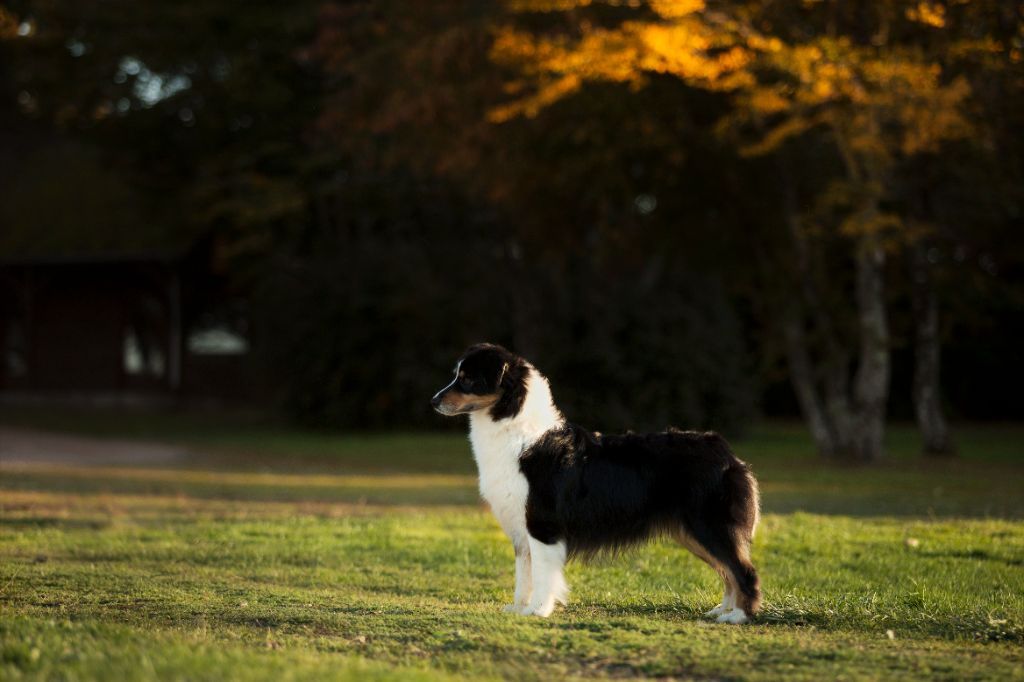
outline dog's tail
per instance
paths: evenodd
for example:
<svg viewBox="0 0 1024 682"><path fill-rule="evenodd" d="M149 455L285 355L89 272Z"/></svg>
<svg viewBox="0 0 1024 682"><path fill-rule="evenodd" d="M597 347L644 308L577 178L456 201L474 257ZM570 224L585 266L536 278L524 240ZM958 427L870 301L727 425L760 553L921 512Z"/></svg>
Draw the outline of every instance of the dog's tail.
<svg viewBox="0 0 1024 682"><path fill-rule="evenodd" d="M730 507L729 511L735 528L745 535L744 539L748 545L753 538L760 519L760 496L758 484L748 465L741 460L737 459L725 470L723 483L728 495Z"/></svg>
<svg viewBox="0 0 1024 682"><path fill-rule="evenodd" d="M728 497L736 559L730 567L737 587L741 593L740 604L748 614L755 614L759 610L762 596L759 575L750 560L750 547L760 516L760 498L758 484L747 464L737 459L725 472L723 481Z"/></svg>

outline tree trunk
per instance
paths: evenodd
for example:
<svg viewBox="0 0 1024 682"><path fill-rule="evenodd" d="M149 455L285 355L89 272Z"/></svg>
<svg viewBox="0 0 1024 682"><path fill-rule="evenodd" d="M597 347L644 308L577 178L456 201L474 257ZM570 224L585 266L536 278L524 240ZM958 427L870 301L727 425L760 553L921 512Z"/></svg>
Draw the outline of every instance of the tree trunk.
<svg viewBox="0 0 1024 682"><path fill-rule="evenodd" d="M889 387L890 361L889 334L884 295L884 275L885 253L877 234L866 234L859 240L856 264L856 297L858 313L860 352L854 388L854 412L853 457L865 461L875 461L884 455L884 430Z"/></svg>
<svg viewBox="0 0 1024 682"><path fill-rule="evenodd" d="M911 248L912 300L915 327L914 342L915 361L912 394L917 423L923 439L923 452L927 455L952 455L953 449L946 420L942 412L940 385L940 345L938 301L930 276L925 243L919 242Z"/></svg>
<svg viewBox="0 0 1024 682"><path fill-rule="evenodd" d="M783 331L790 379L802 413L810 431L819 455L830 457L836 453L835 441L826 417L815 381L815 374L808 349L804 327L798 308L794 305L783 320Z"/></svg>
<svg viewBox="0 0 1024 682"><path fill-rule="evenodd" d="M837 343L829 344L824 377L824 386L826 414L833 433L837 455L848 456L854 450L855 436L857 424L851 407L849 393L849 354Z"/></svg>
<svg viewBox="0 0 1024 682"><path fill-rule="evenodd" d="M820 296L811 268L812 255L801 226L795 187L784 159L779 166L783 181L783 203L795 251L800 299L787 312L783 326L790 377L802 412L820 453L824 456L873 461L883 457L886 409L889 390L890 355L884 284L885 253L879 237L871 231L877 217L877 201L872 197L862 209L862 222L867 232L856 244L856 300L860 348L857 371L851 391L850 380L851 351L840 335L831 312ZM804 305L811 319L815 339L821 343L820 364L816 367L809 349L803 313ZM863 176L841 135L836 135L848 164L851 179L859 183Z"/></svg>
<svg viewBox="0 0 1024 682"><path fill-rule="evenodd" d="M783 205L795 255L800 299L793 302L784 314L783 327L784 340L791 382L804 418L810 431L819 455L832 458L840 447L836 439L837 431L834 424L833 397L827 382L823 393L819 388L818 381L819 375L809 350L803 310L805 305L813 321L812 329L823 332L830 356L834 350L830 320L821 303L811 269L811 250L802 226L796 187L788 158L783 154L778 155L778 166L783 188Z"/></svg>

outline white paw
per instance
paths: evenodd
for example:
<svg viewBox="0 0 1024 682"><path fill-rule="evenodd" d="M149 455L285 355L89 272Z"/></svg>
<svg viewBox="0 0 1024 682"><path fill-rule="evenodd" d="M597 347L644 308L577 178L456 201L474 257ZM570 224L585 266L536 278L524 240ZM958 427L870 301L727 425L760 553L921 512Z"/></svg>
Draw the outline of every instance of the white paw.
<svg viewBox="0 0 1024 682"><path fill-rule="evenodd" d="M554 609L554 602L540 605L532 605L523 611L523 615L531 616L530 615L546 618L550 616Z"/></svg>
<svg viewBox="0 0 1024 682"><path fill-rule="evenodd" d="M717 622L721 623L740 624L746 623L749 619L743 609L736 608L718 616Z"/></svg>
<svg viewBox="0 0 1024 682"><path fill-rule="evenodd" d="M569 589L567 585L563 584L556 592L554 598L556 604L567 605L569 593Z"/></svg>
<svg viewBox="0 0 1024 682"><path fill-rule="evenodd" d="M724 604L720 604L708 611L703 614L707 617L713 617L722 614L727 610Z"/></svg>

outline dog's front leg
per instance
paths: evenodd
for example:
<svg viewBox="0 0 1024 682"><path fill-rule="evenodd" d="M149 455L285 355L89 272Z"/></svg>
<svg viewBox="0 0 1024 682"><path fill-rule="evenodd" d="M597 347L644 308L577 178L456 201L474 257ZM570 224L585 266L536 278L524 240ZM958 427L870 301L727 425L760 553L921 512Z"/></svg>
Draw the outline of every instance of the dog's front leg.
<svg viewBox="0 0 1024 682"><path fill-rule="evenodd" d="M560 541L553 544L546 544L530 536L529 541L533 590L530 603L524 614L548 617L554 609L556 602L566 604L568 588L564 578L563 570L566 559L566 544Z"/></svg>
<svg viewBox="0 0 1024 682"><path fill-rule="evenodd" d="M525 613L529 605L532 591L531 568L531 559L528 541L524 538L512 540L515 552L515 586L513 603L505 607L505 611L520 614Z"/></svg>

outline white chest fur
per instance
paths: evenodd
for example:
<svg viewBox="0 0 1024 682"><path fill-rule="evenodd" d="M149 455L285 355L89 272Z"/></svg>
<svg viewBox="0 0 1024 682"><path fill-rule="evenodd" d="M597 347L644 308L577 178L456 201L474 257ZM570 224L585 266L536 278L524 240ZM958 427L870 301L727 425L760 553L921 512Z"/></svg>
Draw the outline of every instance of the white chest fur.
<svg viewBox="0 0 1024 682"><path fill-rule="evenodd" d="M517 416L495 421L485 412L470 414L470 441L479 472L479 486L482 497L487 501L499 523L515 544L525 543L527 539L525 514L528 491L528 484L519 467L519 456L547 431L560 425L564 419L553 403L547 380L534 369L530 368L526 384L527 392L522 408Z"/></svg>

